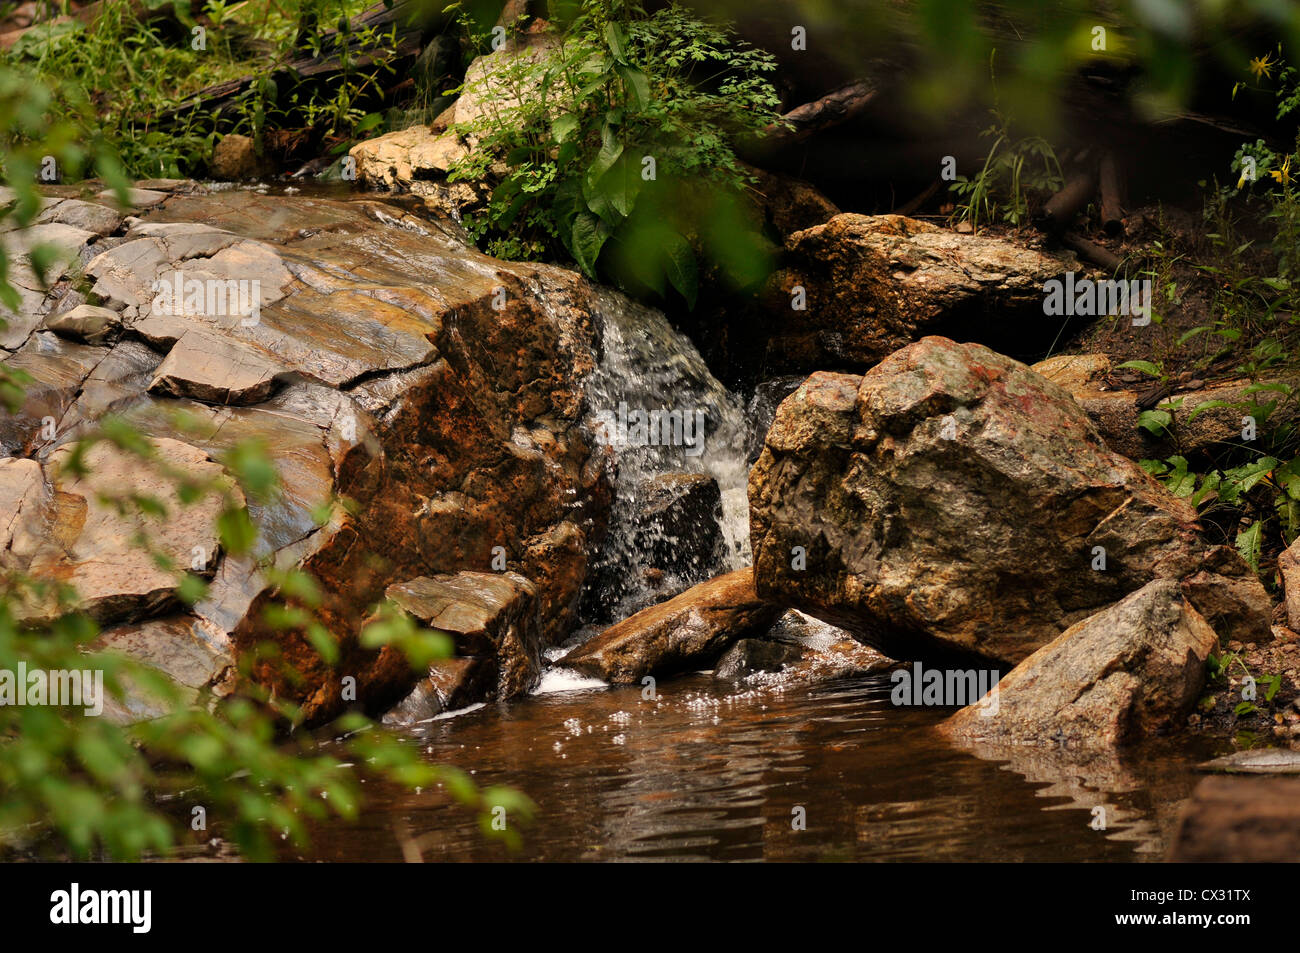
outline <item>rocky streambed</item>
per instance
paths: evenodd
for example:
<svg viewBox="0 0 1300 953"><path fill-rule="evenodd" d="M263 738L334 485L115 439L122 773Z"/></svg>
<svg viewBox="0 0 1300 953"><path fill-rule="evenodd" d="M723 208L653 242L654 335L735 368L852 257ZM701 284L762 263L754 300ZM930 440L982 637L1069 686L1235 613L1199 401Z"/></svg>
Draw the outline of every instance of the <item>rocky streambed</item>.
<svg viewBox="0 0 1300 953"><path fill-rule="evenodd" d="M727 390L664 316L559 267L502 262L478 253L440 203L407 195L297 193L157 180L134 188L128 209L86 189L51 189L33 227L6 235L22 300L2 341L5 365L28 376L24 405L0 425L0 524L5 569L68 583L102 630L99 646L136 656L197 695L238 693L248 679L300 705L310 725L360 706L442 760L525 789L544 809L530 857L807 857L1157 858L1167 849L1195 762L1229 745L1182 735L1219 643L1287 641L1267 592L1234 549L1208 543L1191 508L1139 469L1091 406L1054 381L1061 373L930 332L969 336L996 309L1022 310L1036 282L1075 264L985 238L971 244L896 217L838 216L793 234L771 292L780 303L794 282L809 288L814 316L779 345L789 375L761 384L749 403ZM480 854L440 793L383 792L359 827L317 832L321 855ZM221 553L210 508L182 506L169 482L107 443L96 444L85 474L67 465L73 444L111 414L141 434L172 470L224 484L261 533L251 555ZM453 638L455 655L416 675L394 648L366 649L358 636L383 601ZM307 632L267 622L279 571L298 567L318 578L338 659L327 662ZM274 495L244 494L221 466L222 454L252 439L269 448L282 484ZM205 596L186 606L158 553L207 580ZM124 514L111 495L159 495L180 518ZM59 248L51 284L39 281L24 253L42 243ZM238 674L236 656L269 642L279 655ZM143 695L110 714L125 721L161 713ZM35 598L21 609L29 621L49 619L58 607ZM871 313L853 308L836 287L868 295Z"/></svg>

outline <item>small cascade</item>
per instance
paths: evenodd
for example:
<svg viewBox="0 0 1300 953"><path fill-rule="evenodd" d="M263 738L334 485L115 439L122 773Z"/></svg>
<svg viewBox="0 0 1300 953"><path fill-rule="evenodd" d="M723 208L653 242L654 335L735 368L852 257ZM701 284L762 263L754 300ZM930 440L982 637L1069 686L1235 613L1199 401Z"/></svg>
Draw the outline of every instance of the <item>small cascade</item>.
<svg viewBox="0 0 1300 953"><path fill-rule="evenodd" d="M674 330L661 312L640 305L611 290L599 294L600 361L588 383L588 415L600 439L615 450L615 498L606 542L592 567L582 609L583 621L601 624L614 621L720 573L746 565L750 561L747 492L749 426L742 402L714 378L690 339Z"/></svg>

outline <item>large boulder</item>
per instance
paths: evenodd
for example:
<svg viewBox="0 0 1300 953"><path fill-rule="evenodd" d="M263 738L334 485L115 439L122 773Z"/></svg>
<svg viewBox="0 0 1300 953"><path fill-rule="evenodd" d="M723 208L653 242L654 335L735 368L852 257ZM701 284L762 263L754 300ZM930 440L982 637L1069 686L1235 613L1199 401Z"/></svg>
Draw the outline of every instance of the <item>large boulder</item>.
<svg viewBox="0 0 1300 953"><path fill-rule="evenodd" d="M638 612L569 652L556 663L614 683L635 683L647 675L662 675L710 666L729 645L748 634L765 630L781 612L780 607L765 602L755 594L752 570L745 567L696 586L667 601Z"/></svg>
<svg viewBox="0 0 1300 953"><path fill-rule="evenodd" d="M1056 256L993 237L963 234L904 216L845 213L788 237L783 268L773 277L765 294L769 313L782 316L769 347L768 368L798 370L829 368L858 371L867 369L893 351L931 332L1011 348L1047 331L1042 312L1044 283L1078 266L1071 255ZM802 288L802 308L795 307Z"/></svg>
<svg viewBox="0 0 1300 953"><path fill-rule="evenodd" d="M1012 745L1058 745L1070 747L1108 747L1129 744L1178 727L1197 698L1205 679L1205 661L1217 644L1217 636L1198 612L1187 603L1175 580L1158 580L1072 627L1019 664L998 683L996 704L974 705L964 708L939 726L942 733L958 739Z"/></svg>
<svg viewBox="0 0 1300 953"><path fill-rule="evenodd" d="M456 224L370 199L289 197L154 183L158 190L133 189L138 218L68 206L68 219L91 226L61 237L80 244L46 292L35 282L11 321L4 364L30 375L25 405L1 425L0 499L10 541L4 565L42 571L82 588L84 604L105 622L203 624L226 635L235 655L271 642L278 651L255 664L249 675L320 722L350 705L343 678L354 678L358 703L384 709L409 690L416 676L395 650L363 648L356 636L390 586L422 577L507 571L533 587L526 651L505 661L510 694L523 690L535 672L537 646L558 643L571 629L591 554L602 539L611 493L608 449L599 445L587 420L588 382L601 350L602 327L620 319L623 300L558 267L498 262L463 244ZM280 477L279 492L245 501L260 536L251 554L221 554L199 525L215 514L167 498L170 519L147 532L180 570L190 567L197 546L207 555L208 593L188 611L174 600L175 576L126 554L137 527L98 502L98 491L165 493L147 469L96 456L89 476L60 475L60 456L110 412L136 429L185 473L221 478L224 455L252 441L268 447ZM339 645L338 662L326 663L304 631L277 629L263 612L275 599L273 571L296 567L315 575L324 597L316 613ZM63 322L58 331L97 340L89 345L38 329L45 317L84 305L108 310L102 329ZM160 286L187 289L189 280L230 292L222 298L162 295ZM255 310L234 308L230 282L248 282L238 299ZM4 244L21 251L32 239L9 233Z"/></svg>
<svg viewBox="0 0 1300 953"><path fill-rule="evenodd" d="M1233 638L1268 639L1267 595L1237 555L1202 541L1192 505L1171 495L1133 462L1111 451L1070 395L1018 362L976 345L931 336L888 357L863 377L817 372L782 403L749 481L751 528L758 592L763 598L791 605L845 628L893 658L919 658L966 652L1014 665L1054 639L1066 628L1158 578L1188 580L1187 595L1196 604L1208 593L1230 600L1213 614L1248 628ZM1222 579L1230 578L1246 599L1234 598Z"/></svg>

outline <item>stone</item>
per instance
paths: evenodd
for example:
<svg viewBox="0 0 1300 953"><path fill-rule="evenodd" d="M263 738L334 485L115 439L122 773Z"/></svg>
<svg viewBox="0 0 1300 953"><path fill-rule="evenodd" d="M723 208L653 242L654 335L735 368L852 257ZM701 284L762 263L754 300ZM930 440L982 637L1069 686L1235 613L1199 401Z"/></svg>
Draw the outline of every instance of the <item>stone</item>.
<svg viewBox="0 0 1300 953"><path fill-rule="evenodd" d="M781 316L769 349L768 368L864 370L925 334L937 333L1000 345L1026 347L1028 338L1043 333L1043 286L1049 280L1078 267L1072 255L1050 255L1009 241L981 235L963 235L929 223L896 215L865 215L844 212L825 223L791 234L785 246L786 267L773 276L764 294L769 314ZM791 308L797 287L804 289L804 309Z"/></svg>
<svg viewBox="0 0 1300 953"><path fill-rule="evenodd" d="M1241 444L1244 415L1257 412L1256 404L1278 403L1276 411L1267 418L1269 427L1291 425L1300 420L1300 408L1292 401L1281 400L1278 391L1246 392L1258 383L1300 388L1300 381L1283 378L1218 382L1189 391L1175 382L1168 397L1156 406L1163 408L1167 402L1179 404L1172 412L1171 434L1159 438L1140 426L1139 393L1130 389L1104 389L1100 379L1111 370L1111 362L1104 354L1058 355L1032 365L1032 369L1066 389L1088 415L1110 448L1134 460L1162 459L1177 451L1185 456L1222 449L1223 444ZM1261 430L1264 417L1259 413Z"/></svg>
<svg viewBox="0 0 1300 953"><path fill-rule="evenodd" d="M433 663L427 676L420 679L407 697L383 715L382 722L390 725L411 726L433 718L446 711L454 711L479 702L491 696L495 687L491 672L495 668L489 659L454 657Z"/></svg>
<svg viewBox="0 0 1300 953"><path fill-rule="evenodd" d="M235 181L251 177L258 171L259 163L254 140L249 137L232 133L224 136L217 142L209 165L211 174L217 179Z"/></svg>
<svg viewBox="0 0 1300 953"><path fill-rule="evenodd" d="M1293 543L1278 556L1277 564L1282 584L1287 621L1290 628L1295 631L1300 631L1300 539Z"/></svg>
<svg viewBox="0 0 1300 953"><path fill-rule="evenodd" d="M1245 749L1198 765L1199 770L1231 774L1243 773L1250 774L1300 774L1300 752L1283 748Z"/></svg>
<svg viewBox="0 0 1300 953"><path fill-rule="evenodd" d="M567 653L555 664L575 669L615 684L637 683L645 675L657 676L709 666L731 643L753 632L765 630L781 612L778 606L766 603L755 593L752 569L743 568L702 583L669 600L636 613Z"/></svg>
<svg viewBox="0 0 1300 953"><path fill-rule="evenodd" d="M118 313L109 309L86 304L82 304L70 310L46 319L45 324L49 330L61 336L90 343L99 343L112 331L121 325Z"/></svg>
<svg viewBox="0 0 1300 953"><path fill-rule="evenodd" d="M156 467L106 442L97 443L84 455L85 475L64 472L72 450L66 446L51 453L48 466L52 504L40 545L17 567L38 579L56 580L75 589L77 606L102 624L146 618L175 605L179 570L188 569L199 553L209 565L216 562L220 546L215 523L223 507L222 492L237 506L243 503L243 494L219 464L211 462L202 450L169 438L152 440ZM195 481L214 481L217 491L187 505L180 500L175 483L162 468L176 469ZM43 623L58 615L52 595L19 608L20 618ZM151 497L165 509L165 515L142 512L128 504L123 513L112 501ZM154 554L170 561L178 570L163 569ZM143 548L135 539L138 534L148 540L150 549Z"/></svg>
<svg viewBox="0 0 1300 953"><path fill-rule="evenodd" d="M168 677L177 688L180 701L185 704L194 703L203 692L216 699L228 695L233 685L235 660L229 638L220 629L191 616L177 615L136 624L119 625L105 630L89 647L92 651L116 654L153 669ZM110 699L105 710L106 716L117 723L130 723L163 716L175 710L175 705L134 684L122 699Z"/></svg>
<svg viewBox="0 0 1300 953"><path fill-rule="evenodd" d="M444 179L455 163L469 154L455 132L436 133L424 126L417 125L356 144L348 153L356 161L358 182L368 188L407 191L413 182Z"/></svg>
<svg viewBox="0 0 1300 953"><path fill-rule="evenodd" d="M927 660L957 652L1015 665L1067 628L1157 578L1189 579L1202 571L1234 579L1257 604L1262 589L1236 554L1211 547L1201 538L1195 512L1187 501L1175 498L1133 462L1108 449L1086 415L1064 391L1018 362L979 346L930 336L893 354L864 376L816 373L782 403L748 483L757 591L764 598L800 609L844 628L890 657ZM1209 576L1188 587L1187 596L1200 606Z"/></svg>
<svg viewBox="0 0 1300 953"><path fill-rule="evenodd" d="M254 404L265 400L275 388L277 374L283 369L256 348L194 328L179 338L158 367L149 387L151 391L218 404Z"/></svg>
<svg viewBox="0 0 1300 953"><path fill-rule="evenodd" d="M803 649L798 645L758 638L747 638L736 641L722 655L714 665L713 678L720 680L738 680L757 672L779 672L787 665L803 659Z"/></svg>
<svg viewBox="0 0 1300 953"><path fill-rule="evenodd" d="M143 188L134 187L126 189L125 195L125 209L145 209L159 204L167 198L167 192ZM96 194L96 198L117 208L122 207L116 191L112 189L106 189Z"/></svg>
<svg viewBox="0 0 1300 953"><path fill-rule="evenodd" d="M1204 684L1206 659L1218 644L1214 631L1183 597L1175 580L1157 580L1074 626L1021 662L998 683L996 705L966 707L938 726L942 734L958 739L1009 745L1062 746L1083 748L1124 746L1174 729L1182 723Z"/></svg>
<svg viewBox="0 0 1300 953"><path fill-rule="evenodd" d="M541 635L538 623L535 586L521 575L512 572L500 573L461 572L437 577L420 577L388 588L384 596L423 625L448 634L454 639L457 655L487 660L498 673L491 693L507 700L528 693L541 671Z"/></svg>

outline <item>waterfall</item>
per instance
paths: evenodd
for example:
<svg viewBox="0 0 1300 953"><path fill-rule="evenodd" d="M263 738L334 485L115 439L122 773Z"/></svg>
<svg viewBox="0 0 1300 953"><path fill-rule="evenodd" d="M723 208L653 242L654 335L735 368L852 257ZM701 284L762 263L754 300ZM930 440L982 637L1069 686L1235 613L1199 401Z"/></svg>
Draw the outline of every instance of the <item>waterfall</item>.
<svg viewBox="0 0 1300 953"><path fill-rule="evenodd" d="M588 415L599 438L613 448L615 496L606 543L594 563L583 602L583 618L590 622L611 622L715 575L746 565L750 561L747 492L749 425L742 403L714 377L690 339L674 330L660 311L639 305L614 291L600 290L596 319L602 345L598 365L588 382ZM718 499L713 499L711 486L701 476L716 481ZM692 480L675 475L697 474Z"/></svg>

